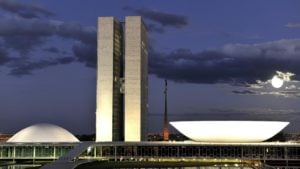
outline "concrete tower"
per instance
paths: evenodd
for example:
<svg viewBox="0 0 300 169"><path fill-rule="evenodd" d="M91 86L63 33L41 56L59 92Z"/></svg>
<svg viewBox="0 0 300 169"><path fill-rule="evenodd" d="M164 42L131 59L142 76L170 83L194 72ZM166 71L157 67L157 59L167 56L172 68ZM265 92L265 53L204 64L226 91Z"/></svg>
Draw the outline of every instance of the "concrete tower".
<svg viewBox="0 0 300 169"><path fill-rule="evenodd" d="M140 141L146 139L146 118L148 110L148 53L147 48L148 44L147 33L145 26L140 16L130 16L126 17L125 24L125 116L124 114L125 122L125 141Z"/></svg>
<svg viewBox="0 0 300 169"><path fill-rule="evenodd" d="M146 117L148 109L148 56L147 45L148 47L147 32L141 17L137 16L131 16L125 18L125 34L123 34L122 24L114 19L113 17L100 17L98 20L98 44L97 48L98 58L97 83L96 123L96 141L138 141L145 140L146 136ZM125 48L125 58L123 51L124 46ZM125 44L123 43L125 36Z"/></svg>
<svg viewBox="0 0 300 169"><path fill-rule="evenodd" d="M97 67L97 87L96 120L96 141L118 141L123 140L123 110L122 95L120 91L121 81L123 74L123 34L122 27L121 23L117 21L112 17L98 17L98 29L97 40L98 38L97 49L98 60Z"/></svg>

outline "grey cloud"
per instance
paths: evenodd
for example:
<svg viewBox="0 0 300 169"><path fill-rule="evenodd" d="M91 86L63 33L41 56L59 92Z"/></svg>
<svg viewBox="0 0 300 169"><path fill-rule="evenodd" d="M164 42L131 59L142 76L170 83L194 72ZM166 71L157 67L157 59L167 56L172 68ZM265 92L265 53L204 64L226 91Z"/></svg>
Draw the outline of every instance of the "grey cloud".
<svg viewBox="0 0 300 169"><path fill-rule="evenodd" d="M250 90L233 90L232 93L237 94L255 94L255 92Z"/></svg>
<svg viewBox="0 0 300 169"><path fill-rule="evenodd" d="M51 20L29 19L17 17L3 17L0 21L0 39L3 45L6 49L10 49L19 53L21 57L30 58L29 53L35 50L38 46L42 46L49 40L55 36L66 39L73 40L74 42L73 52L76 60L82 62L91 67L95 67L96 61L96 45L97 41L96 30L94 27L85 27L75 23L69 23L58 21ZM20 76L24 74L30 74L33 70L47 67L47 65L52 65L63 64L63 63L51 60L51 61L45 60L47 61L20 61L18 57L13 57L15 58L10 60L11 63L18 62L14 67L10 67L12 72L11 75L16 75ZM58 48L52 47L43 49L49 52L55 53L59 53ZM6 55L10 56L10 52L5 55L6 60L5 61L8 62ZM4 55L2 55L1 58L2 62L4 62ZM59 54L66 55L66 51ZM85 51L80 53L83 49ZM24 73L20 72L24 70Z"/></svg>
<svg viewBox="0 0 300 169"><path fill-rule="evenodd" d="M11 0L0 0L0 8L6 11L17 14L18 15L25 18L38 18L40 14L47 17L55 15L40 5L34 4L27 4L21 3L17 1Z"/></svg>
<svg viewBox="0 0 300 169"><path fill-rule="evenodd" d="M280 90L278 91L264 91L256 92L260 95L270 95L281 96L287 98L296 97L300 97L300 90L294 90L290 91L286 90Z"/></svg>
<svg viewBox="0 0 300 169"><path fill-rule="evenodd" d="M1 46L0 47L0 66L10 61L11 59L8 55L8 53L6 49Z"/></svg>
<svg viewBox="0 0 300 169"><path fill-rule="evenodd" d="M300 51L296 50L300 47L300 39L282 39L284 40L280 40L263 43L257 44L228 44L223 47L222 52L225 54L230 55L236 57L246 57L261 56L267 58L288 59L298 59L298 57L300 53Z"/></svg>
<svg viewBox="0 0 300 169"><path fill-rule="evenodd" d="M45 37L46 38L53 35L56 28L55 25L52 24L48 22L35 19L27 19L16 17L12 17L14 18L2 18L0 21L0 37L4 40L4 44L7 48L11 48L18 51L22 54L24 55L28 54L28 52L32 50L33 47L41 45L45 41Z"/></svg>
<svg viewBox="0 0 300 169"><path fill-rule="evenodd" d="M147 27L148 31L153 32L160 33L164 33L165 31L163 27L158 26L154 24L147 24Z"/></svg>
<svg viewBox="0 0 300 169"><path fill-rule="evenodd" d="M281 109L263 108L245 108L241 109L211 109L211 112L218 114L230 115L230 119L237 120L241 120L245 119L252 120L262 120L260 119L269 120L275 120L290 119L294 119L299 113L299 111L291 109ZM228 117L225 117L225 119L228 119ZM215 115L212 117L216 117Z"/></svg>
<svg viewBox="0 0 300 169"><path fill-rule="evenodd" d="M48 47L50 48L46 48L42 50L53 53L60 53L60 50L58 48L54 47Z"/></svg>
<svg viewBox="0 0 300 169"><path fill-rule="evenodd" d="M159 24L162 26L166 27L170 27L181 28L188 25L188 20L186 16L185 16L174 14L163 12L158 11L146 8L135 8L127 6L123 8L123 9L131 12L135 14L143 16L143 17Z"/></svg>
<svg viewBox="0 0 300 169"><path fill-rule="evenodd" d="M247 86L247 90L250 90L254 92L253 94L258 95L268 95L279 96L287 98L296 97L300 97L300 87L298 87L300 84L299 79L298 81L299 77L291 76L290 75L295 73L290 72L281 72L275 71L277 72L276 75L279 76L280 74L282 79L282 76L286 76L283 84L281 88L274 88L272 84L272 79L275 74L273 74L270 78L265 81L258 80L257 79L256 84L251 84ZM298 62L300 61L296 61L296 64L300 63Z"/></svg>
<svg viewBox="0 0 300 169"><path fill-rule="evenodd" d="M169 113L168 115L171 120L192 121L196 119L207 120L246 120L244 119L251 120L278 120L282 121L282 119L289 120L296 119L294 118L299 116L299 111L291 109L283 109L261 108L213 108L215 109L193 111L187 110L186 112L182 113ZM162 114L150 113L149 116L154 117L161 117L164 115Z"/></svg>
<svg viewBox="0 0 300 169"><path fill-rule="evenodd" d="M292 72L296 74L295 79L299 79L300 69L300 58L299 60L300 53L297 49L300 45L300 39L292 39L290 40L282 40L258 44L249 45L235 44L225 45L223 49L219 50L201 51L203 52L194 53L185 49L176 50L169 53L160 53L155 51L151 51L149 58L150 73L162 78L173 80L177 82L202 83L227 83L235 85L240 84L244 85L253 84L258 80L262 80L264 81L272 77L276 70L287 72Z"/></svg>
<svg viewBox="0 0 300 169"><path fill-rule="evenodd" d="M80 43L75 45L74 45L72 50L73 50L74 55L77 57L79 62L84 62L87 67L91 67L95 68L96 66L97 57L97 53L96 44L94 45L88 45Z"/></svg>
<svg viewBox="0 0 300 169"><path fill-rule="evenodd" d="M219 32L215 32L217 33L211 32L209 33L213 34L217 34L217 36L222 36L228 38L235 38L250 39L261 39L261 37L257 34L253 34L238 32L228 32L223 31Z"/></svg>
<svg viewBox="0 0 300 169"><path fill-rule="evenodd" d="M32 19L27 19L15 17L10 18L4 18L0 20L0 35L3 39L8 48L12 48L20 52L25 55L35 47L43 44L46 40L48 38L55 35L65 38L81 41L84 43L93 44L93 46L96 42L96 30L91 27L84 27L78 24L72 23L67 23L59 21L48 20Z"/></svg>
<svg viewBox="0 0 300 169"><path fill-rule="evenodd" d="M271 84L267 84L270 86L264 86L260 88L256 88L248 87L246 87L252 90L233 90L232 93L236 94L253 95L268 95L281 96L287 98L296 97L300 97L300 90L298 89L273 89L275 88L271 87ZM287 81L286 83L288 83Z"/></svg>
<svg viewBox="0 0 300 169"><path fill-rule="evenodd" d="M69 23L63 22L65 23L60 24L56 33L60 36L65 38L69 38L80 41L87 44L96 44L97 40L96 28L92 27L85 27L75 23Z"/></svg>
<svg viewBox="0 0 300 169"><path fill-rule="evenodd" d="M19 60L15 60L14 63L10 64L9 68L10 67L11 68L10 75L18 76L29 75L33 73L30 73L34 70L37 70L42 69L46 67L53 66L61 64L68 64L74 61L75 59L72 57L63 57L59 58L54 58L46 60L34 61L30 61L21 59Z"/></svg>
<svg viewBox="0 0 300 169"><path fill-rule="evenodd" d="M286 27L291 28L300 28L300 23L287 23L289 24L285 25Z"/></svg>
<svg viewBox="0 0 300 169"><path fill-rule="evenodd" d="M31 51L33 47L35 47L39 46L43 44L45 40L44 37L31 37L28 35L25 35L21 36L17 36L5 37L3 38L5 42L5 46L8 48L12 48L19 51L22 55L26 55Z"/></svg>

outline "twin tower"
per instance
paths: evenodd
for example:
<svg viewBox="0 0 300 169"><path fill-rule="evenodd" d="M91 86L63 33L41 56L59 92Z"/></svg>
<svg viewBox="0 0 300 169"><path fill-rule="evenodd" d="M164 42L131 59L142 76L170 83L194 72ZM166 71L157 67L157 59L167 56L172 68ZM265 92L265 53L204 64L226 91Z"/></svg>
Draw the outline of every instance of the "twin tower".
<svg viewBox="0 0 300 169"><path fill-rule="evenodd" d="M112 17L98 17L98 38L97 49L98 61L97 76L96 121L96 141L141 141L146 139L146 117L148 110L148 41L146 28L140 16L129 16L125 18L125 22L120 22Z"/></svg>

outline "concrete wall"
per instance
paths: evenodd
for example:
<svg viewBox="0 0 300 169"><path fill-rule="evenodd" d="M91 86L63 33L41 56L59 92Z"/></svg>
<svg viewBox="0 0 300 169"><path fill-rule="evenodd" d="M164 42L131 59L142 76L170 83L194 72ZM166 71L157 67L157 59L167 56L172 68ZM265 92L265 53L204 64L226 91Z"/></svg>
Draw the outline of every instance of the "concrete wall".
<svg viewBox="0 0 300 169"><path fill-rule="evenodd" d="M146 127L146 117L148 109L147 102L148 79L147 52L143 51L147 48L147 43L146 30L144 27L141 17L137 16L132 16L130 17L126 17L125 22L125 141L139 141L144 140L146 135L145 131Z"/></svg>
<svg viewBox="0 0 300 169"><path fill-rule="evenodd" d="M98 17L98 35L97 52L98 58L97 67L97 92L96 115L96 141L116 141L115 140L113 133L116 133L112 130L119 130L118 125L114 124L118 122L118 118L119 108L120 104L118 102L119 96L120 94L118 84L119 86L120 66L121 56L114 53L115 43L114 39L115 37L115 29L114 29L116 22L113 17Z"/></svg>

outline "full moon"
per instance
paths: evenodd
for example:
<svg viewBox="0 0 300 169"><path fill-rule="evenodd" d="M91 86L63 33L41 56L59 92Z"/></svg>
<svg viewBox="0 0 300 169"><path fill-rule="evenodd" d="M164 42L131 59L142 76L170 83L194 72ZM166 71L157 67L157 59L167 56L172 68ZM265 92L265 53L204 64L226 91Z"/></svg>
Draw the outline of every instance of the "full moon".
<svg viewBox="0 0 300 169"><path fill-rule="evenodd" d="M271 81L271 83L274 88L278 88L282 87L283 83L284 83L283 79L279 78L276 74L275 77L274 75Z"/></svg>

